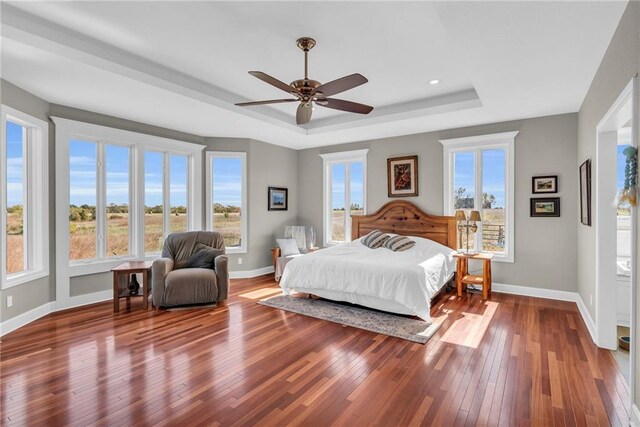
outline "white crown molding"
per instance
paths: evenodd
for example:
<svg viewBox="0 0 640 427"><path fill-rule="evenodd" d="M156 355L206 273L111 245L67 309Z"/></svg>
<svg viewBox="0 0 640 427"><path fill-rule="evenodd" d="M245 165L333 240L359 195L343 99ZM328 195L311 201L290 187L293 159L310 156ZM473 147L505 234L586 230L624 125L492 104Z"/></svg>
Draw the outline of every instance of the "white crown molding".
<svg viewBox="0 0 640 427"><path fill-rule="evenodd" d="M482 103L475 89L471 88L463 91L386 106L377 106L373 112L366 116L346 113L313 121L305 126L297 126L293 120L293 116L268 106L249 108L235 106L236 102L248 101L244 97L217 86L126 51L24 11L5 2L2 11L2 37L135 80L173 93L273 125L298 135L312 135L387 123L391 122L480 107Z"/></svg>
<svg viewBox="0 0 640 427"><path fill-rule="evenodd" d="M512 131L510 132L506 132L473 136L457 138L444 139L438 141L444 146L461 146L485 143L501 143L514 141L519 131Z"/></svg>

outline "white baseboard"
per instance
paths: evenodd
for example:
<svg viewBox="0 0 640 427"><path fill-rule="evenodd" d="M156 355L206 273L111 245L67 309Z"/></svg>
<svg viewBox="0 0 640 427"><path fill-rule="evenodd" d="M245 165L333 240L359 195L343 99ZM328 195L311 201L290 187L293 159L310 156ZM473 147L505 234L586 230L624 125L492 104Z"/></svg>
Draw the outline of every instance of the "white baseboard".
<svg viewBox="0 0 640 427"><path fill-rule="evenodd" d="M640 411L637 405L634 403L632 406L631 410L630 425L636 427L640 427Z"/></svg>
<svg viewBox="0 0 640 427"><path fill-rule="evenodd" d="M593 342L596 343L595 324L579 293L531 287L495 283L494 283L492 285L492 291L500 293L551 299L572 302L576 303L579 311L588 330Z"/></svg>
<svg viewBox="0 0 640 427"><path fill-rule="evenodd" d="M0 337L13 331L44 316L51 313L53 308L54 303L50 302L18 315L0 323Z"/></svg>
<svg viewBox="0 0 640 427"><path fill-rule="evenodd" d="M230 278L233 279L247 278L251 278L267 274L274 273L274 266L268 266L270 267L265 267L257 269L252 270L240 271L230 271Z"/></svg>
<svg viewBox="0 0 640 427"><path fill-rule="evenodd" d="M0 323L0 337L5 335L40 318L54 312L68 309L113 299L113 292L109 290L71 297L63 303L59 303L55 301L44 304L29 311L16 316L9 319L4 322Z"/></svg>

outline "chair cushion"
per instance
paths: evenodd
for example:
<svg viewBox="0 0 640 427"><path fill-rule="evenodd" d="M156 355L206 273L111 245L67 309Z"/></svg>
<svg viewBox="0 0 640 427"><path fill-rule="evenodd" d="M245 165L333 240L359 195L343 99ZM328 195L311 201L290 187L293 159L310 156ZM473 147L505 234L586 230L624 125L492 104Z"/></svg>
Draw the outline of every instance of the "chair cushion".
<svg viewBox="0 0 640 427"><path fill-rule="evenodd" d="M165 280L164 306L171 306L215 302L218 294L217 279L216 273L212 270L207 268L183 268L185 269L174 270L168 273Z"/></svg>
<svg viewBox="0 0 640 427"><path fill-rule="evenodd" d="M204 268L215 269L214 261L216 257L223 254L225 252L221 249L217 249L201 243L196 243L194 254L190 256L184 268Z"/></svg>
<svg viewBox="0 0 640 427"><path fill-rule="evenodd" d="M287 256L300 254L299 248L298 248L296 240L292 238L285 239L276 239L278 245L281 251L281 257L287 257Z"/></svg>

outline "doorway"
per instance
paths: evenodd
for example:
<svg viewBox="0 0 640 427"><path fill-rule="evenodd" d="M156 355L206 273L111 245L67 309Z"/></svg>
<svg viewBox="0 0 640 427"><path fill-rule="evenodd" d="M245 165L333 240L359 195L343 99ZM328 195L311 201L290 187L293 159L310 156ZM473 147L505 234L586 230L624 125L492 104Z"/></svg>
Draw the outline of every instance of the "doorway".
<svg viewBox="0 0 640 427"><path fill-rule="evenodd" d="M622 153L627 146L637 147L637 121L636 78L634 78L621 93L597 126L595 185L596 277L596 345L613 351L634 396L634 382L635 364L633 359L634 347L635 300L636 296L635 286L637 274L636 258L637 208L625 203L619 204L614 202L624 179L624 168L626 156ZM631 338L630 352L619 346L619 336L627 336Z"/></svg>

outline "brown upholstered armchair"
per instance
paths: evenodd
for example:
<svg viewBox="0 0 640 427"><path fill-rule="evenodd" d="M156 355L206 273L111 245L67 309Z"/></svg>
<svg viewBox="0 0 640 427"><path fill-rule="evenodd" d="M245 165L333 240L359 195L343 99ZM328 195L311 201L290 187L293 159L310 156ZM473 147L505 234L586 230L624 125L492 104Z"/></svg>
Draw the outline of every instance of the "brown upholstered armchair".
<svg viewBox="0 0 640 427"><path fill-rule="evenodd" d="M155 307L166 307L183 305L209 303L227 300L229 287L228 259L225 253L225 247L222 235L218 232L202 231L189 232L173 233L165 240L162 252L162 257L154 261L152 268L152 299ZM205 245L221 253L213 259L213 268L188 268L190 258Z"/></svg>

